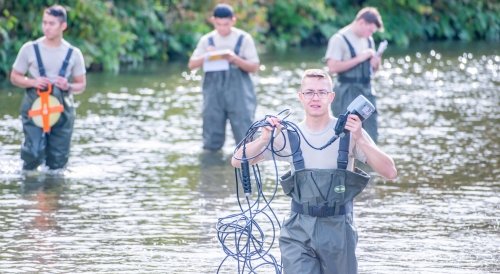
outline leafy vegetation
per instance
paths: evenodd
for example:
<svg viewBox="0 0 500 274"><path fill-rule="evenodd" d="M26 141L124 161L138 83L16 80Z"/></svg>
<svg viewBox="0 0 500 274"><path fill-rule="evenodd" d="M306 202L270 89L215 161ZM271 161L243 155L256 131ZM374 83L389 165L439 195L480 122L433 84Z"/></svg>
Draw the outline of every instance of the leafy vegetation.
<svg viewBox="0 0 500 274"><path fill-rule="evenodd" d="M412 41L425 40L485 40L500 41L500 3L496 0L295 0L233 0L228 2L233 5L238 18L237 26L251 33L259 46L284 51L290 47L309 45L325 46L329 37L342 27L350 23L359 9L365 6L377 6L383 17L386 32L376 34L378 39L386 39L400 46L408 46ZM195 47L198 40L202 35L212 29L208 19L211 14L211 9L218 1L160 0L137 0L123 1L101 0L62 0L56 2L67 7L69 27L65 34L65 39L82 49L90 70L104 70L118 72L121 64L139 64L148 59L167 61L172 58L187 58ZM0 78L5 77L9 71L19 49L24 42L43 36L40 26L43 8L56 3L50 0L0 0Z"/></svg>

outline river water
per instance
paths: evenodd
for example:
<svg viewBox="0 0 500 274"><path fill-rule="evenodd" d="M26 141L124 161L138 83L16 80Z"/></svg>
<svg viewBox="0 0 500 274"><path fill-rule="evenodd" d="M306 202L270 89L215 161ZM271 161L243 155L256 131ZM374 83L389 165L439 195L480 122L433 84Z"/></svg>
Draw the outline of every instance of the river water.
<svg viewBox="0 0 500 274"><path fill-rule="evenodd" d="M86 93L76 96L78 109L68 169L62 174L51 174L44 171L28 176L22 174L19 150L23 135L18 111L23 92L5 82L0 89L0 273L215 273L225 256L217 237L216 223L219 219L239 212L234 171L228 164L235 144L229 133L223 150L214 154L201 150L201 111L200 73L188 73L185 62L172 62L123 71L119 74L89 73ZM373 81L378 97L380 147L394 157L399 173L397 181L386 181L376 175L362 194L355 201L355 219L359 234L358 253L359 273L468 273L500 273L500 139L499 135L500 55L498 44L479 43L457 44L436 43L416 45L409 49L388 48L382 68ZM294 111L289 119L300 119L302 115L295 94L303 69L321 66L322 48L261 55L262 68L254 77L259 104L256 120L290 107ZM288 213L289 199L278 189L270 205L281 222ZM275 167L270 162L259 165L267 195L274 195ZM272 240L273 223L264 217L259 222L268 243ZM238 273L236 261L228 258L219 273ZM279 251L276 241L269 251L279 262ZM281 174L287 170L287 166L279 164L277 170ZM272 268L263 269L257 273L273 273Z"/></svg>

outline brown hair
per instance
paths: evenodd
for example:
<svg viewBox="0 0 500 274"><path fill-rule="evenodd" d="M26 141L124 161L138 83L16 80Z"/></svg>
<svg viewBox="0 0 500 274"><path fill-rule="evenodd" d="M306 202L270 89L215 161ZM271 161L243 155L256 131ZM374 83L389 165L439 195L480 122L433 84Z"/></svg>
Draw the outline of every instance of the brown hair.
<svg viewBox="0 0 500 274"><path fill-rule="evenodd" d="M376 8L372 7L365 7L358 12L356 16L355 21L361 20L361 19L368 23L373 24L375 24L379 30L379 31L383 32L384 31L384 27L383 22L381 16Z"/></svg>
<svg viewBox="0 0 500 274"><path fill-rule="evenodd" d="M59 20L62 24L62 22L67 22L67 15L66 10L63 6L59 5L54 5L47 8L46 8L44 12L49 15L59 18Z"/></svg>

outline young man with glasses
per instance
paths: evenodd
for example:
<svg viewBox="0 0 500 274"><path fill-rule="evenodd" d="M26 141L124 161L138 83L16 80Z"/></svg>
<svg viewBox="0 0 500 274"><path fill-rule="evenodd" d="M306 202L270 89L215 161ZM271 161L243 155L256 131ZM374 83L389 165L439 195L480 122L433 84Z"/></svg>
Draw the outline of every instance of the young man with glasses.
<svg viewBox="0 0 500 274"><path fill-rule="evenodd" d="M376 98L375 93L372 89L371 82L372 73L376 71L379 67L381 62L381 56L376 54L374 41L371 35L377 31L383 31L383 21L377 9L372 7L367 7L360 10L353 22L340 30L330 38L325 56L329 72L338 74L337 78L338 82L335 87L336 99L332 105L333 114L337 116L345 112L348 105L360 94L364 96L376 107ZM363 127L369 134L376 143L378 139L377 111L363 123Z"/></svg>
<svg viewBox="0 0 500 274"><path fill-rule="evenodd" d="M257 103L253 82L249 74L258 71L260 62L253 39L247 32L234 27L236 20L232 7L226 4L219 4L214 8L211 20L214 27L213 31L201 37L196 48L191 57L188 65L191 70L203 67L204 73L202 86L203 98L203 148L210 151L217 151L224 145L226 132L226 124L229 119L236 144L240 142L245 136L246 132L251 125L253 121Z"/></svg>
<svg viewBox="0 0 500 274"><path fill-rule="evenodd" d="M59 5L55 5L45 9L43 13L42 26L44 36L36 40L25 43L20 50L14 63L10 78L13 85L26 89L21 109L23 128L25 138L21 148L21 157L23 161L23 170L34 170L44 163L51 170L59 170L65 167L69 157L71 137L73 130L75 115L73 99L73 93L78 94L84 91L86 86L86 69L81 51L63 39L63 33L67 27L67 14L65 8ZM49 100L46 108L44 108L44 100Z"/></svg>
<svg viewBox="0 0 500 274"><path fill-rule="evenodd" d="M292 198L291 205L291 214L282 227L279 240L284 273L290 274L295 273L332 274L337 273L350 274L357 273L357 261L355 253L358 238L353 219L353 198L361 192L368 182L370 176L355 167L355 159L367 163L376 172L387 179L396 179L397 172L393 159L377 147L368 134L363 130L360 118L353 114L349 114L345 127L350 132L323 149L319 149L335 136L334 128L338 118L331 116L330 105L335 97L332 87L332 81L327 72L319 69L312 69L304 72L299 91L297 96L305 112L304 120L297 125L301 132L298 134L283 128L277 117L266 118L271 125L263 128L260 137L245 145L245 154L252 165L264 160L272 160L274 153L277 160L288 161L291 166L291 171L281 177L281 184L285 193ZM235 154L231 162L234 167L241 168L242 147ZM283 134L278 134L274 141L274 149L279 148L277 152L272 151L271 141L272 127L280 129Z"/></svg>

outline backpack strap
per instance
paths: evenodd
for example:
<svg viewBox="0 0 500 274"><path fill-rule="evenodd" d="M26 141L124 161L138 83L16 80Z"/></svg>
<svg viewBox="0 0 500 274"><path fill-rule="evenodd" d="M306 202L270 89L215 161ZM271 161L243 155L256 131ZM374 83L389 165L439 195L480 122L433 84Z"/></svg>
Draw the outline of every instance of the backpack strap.
<svg viewBox="0 0 500 274"><path fill-rule="evenodd" d="M71 57L73 50L73 48L71 47L69 47L68 51L65 58L63 62L63 64L59 72L59 76L64 77L65 77L67 68L69 64L69 61Z"/></svg>
<svg viewBox="0 0 500 274"><path fill-rule="evenodd" d="M348 163L349 148L350 140L350 133L346 133L345 135L340 138L339 148L337 162L337 169L347 169Z"/></svg>
<svg viewBox="0 0 500 274"><path fill-rule="evenodd" d="M34 48L40 76L42 77L46 77L46 71L42 60L40 51L38 43L33 43ZM71 57L73 50L72 46L71 48L70 46L66 55L61 68L59 72L59 76L64 77L65 77L66 71L69 64L69 61Z"/></svg>
<svg viewBox="0 0 500 274"><path fill-rule="evenodd" d="M293 132L289 130L287 132L291 150L293 159L293 164L296 172L298 170L305 169L305 165L304 160L300 146L298 132Z"/></svg>
<svg viewBox="0 0 500 274"><path fill-rule="evenodd" d="M213 36L210 36L208 39L209 46L211 46L215 47L215 45L214 41Z"/></svg>
<svg viewBox="0 0 500 274"><path fill-rule="evenodd" d="M238 38L237 43L236 43L234 51L236 55L240 55L239 54L242 44L244 37L242 33ZM209 46L211 46L215 47L214 39L213 36L211 36L208 38L208 42Z"/></svg>
<svg viewBox="0 0 500 274"><path fill-rule="evenodd" d="M235 46L234 52L236 55L240 55L239 54L241 47L244 37L242 33L238 38L237 42Z"/></svg>
<svg viewBox="0 0 500 274"><path fill-rule="evenodd" d="M346 42L349 48L349 50L351 54L352 59L353 58L357 56L356 55L354 48L345 35L342 34L342 36Z"/></svg>
<svg viewBox="0 0 500 274"><path fill-rule="evenodd" d="M43 64L42 60L38 43L34 42L36 43L33 43L34 48L36 57L39 70L39 73L41 77L46 77L46 71Z"/></svg>
<svg viewBox="0 0 500 274"><path fill-rule="evenodd" d="M351 52L351 57L353 57L353 59L356 55L354 48L351 43L350 43L345 35L342 35L343 38L346 42L349 48L350 54ZM371 48L372 48L372 44L370 38L367 38L368 43L368 47Z"/></svg>

